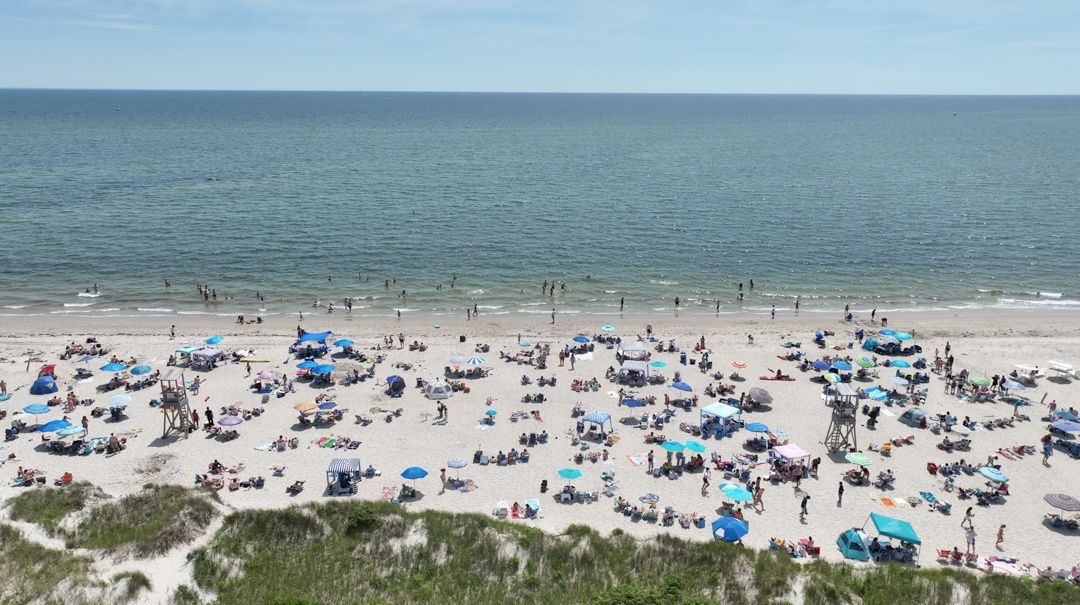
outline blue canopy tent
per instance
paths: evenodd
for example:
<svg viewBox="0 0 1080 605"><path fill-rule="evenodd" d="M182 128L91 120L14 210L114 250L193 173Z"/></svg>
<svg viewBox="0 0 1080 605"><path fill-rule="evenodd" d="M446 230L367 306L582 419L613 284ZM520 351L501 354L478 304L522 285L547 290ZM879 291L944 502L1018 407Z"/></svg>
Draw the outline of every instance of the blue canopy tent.
<svg viewBox="0 0 1080 605"><path fill-rule="evenodd" d="M606 422L608 426L607 433L613 433L613 425L610 414L597 411L592 411L585 415L583 419L584 421L599 425L602 437L606 434L604 428L604 423Z"/></svg>
<svg viewBox="0 0 1080 605"><path fill-rule="evenodd" d="M42 395L54 393L58 390L54 379L50 376L42 376L33 383L30 388L30 393L33 395Z"/></svg>
<svg viewBox="0 0 1080 605"><path fill-rule="evenodd" d="M307 342L317 342L324 344L329 336L333 333L329 331L320 333L313 333L305 331L299 339L294 344L298 345Z"/></svg>
<svg viewBox="0 0 1080 605"><path fill-rule="evenodd" d="M877 340L873 338L869 338L863 343L862 348L863 350L872 351L876 348L879 344Z"/></svg>
<svg viewBox="0 0 1080 605"><path fill-rule="evenodd" d="M699 426L703 426L713 418L727 419L735 415L737 420L741 422L741 410L735 407L722 402L716 402L705 407L701 408ZM710 420L706 420L706 416L710 417Z"/></svg>
<svg viewBox="0 0 1080 605"><path fill-rule="evenodd" d="M917 547L921 545L921 541L910 523L875 513L871 513L869 518L873 523L879 534L890 538L894 538L911 544ZM916 561L918 557L918 548L916 548Z"/></svg>

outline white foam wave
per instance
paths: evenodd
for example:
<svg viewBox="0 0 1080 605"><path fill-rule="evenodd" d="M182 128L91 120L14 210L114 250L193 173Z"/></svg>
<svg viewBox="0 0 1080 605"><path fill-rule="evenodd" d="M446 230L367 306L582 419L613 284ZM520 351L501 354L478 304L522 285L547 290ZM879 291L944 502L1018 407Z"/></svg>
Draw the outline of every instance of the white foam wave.
<svg viewBox="0 0 1080 605"><path fill-rule="evenodd" d="M141 312L146 312L167 313L172 313L174 309L166 308L144 308L140 307L136 309Z"/></svg>
<svg viewBox="0 0 1080 605"><path fill-rule="evenodd" d="M95 293L85 292L80 292L76 295L79 297L88 297L95 298L99 297L103 294L99 292Z"/></svg>
<svg viewBox="0 0 1080 605"><path fill-rule="evenodd" d="M178 314L185 315L211 315L212 313L200 311L179 311ZM138 310L143 310L142 308Z"/></svg>
<svg viewBox="0 0 1080 605"><path fill-rule="evenodd" d="M64 307L86 307L92 305L96 303L90 302L92 303L64 303Z"/></svg>
<svg viewBox="0 0 1080 605"><path fill-rule="evenodd" d="M474 289L476 290L472 290L468 291L468 294L479 295L479 294L483 294L486 292L482 289Z"/></svg>
<svg viewBox="0 0 1080 605"><path fill-rule="evenodd" d="M4 305L4 308L13 309L20 309L25 307L25 305Z"/></svg>

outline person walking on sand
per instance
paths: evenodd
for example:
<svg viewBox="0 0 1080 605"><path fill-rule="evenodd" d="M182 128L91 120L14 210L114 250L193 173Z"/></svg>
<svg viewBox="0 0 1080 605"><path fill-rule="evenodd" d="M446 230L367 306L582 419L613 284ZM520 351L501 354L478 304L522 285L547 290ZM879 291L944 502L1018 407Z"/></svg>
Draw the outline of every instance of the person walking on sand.
<svg viewBox="0 0 1080 605"><path fill-rule="evenodd" d="M844 491L844 485L842 481L840 481L838 489L838 500L837 505L842 507L842 502Z"/></svg>
<svg viewBox="0 0 1080 605"><path fill-rule="evenodd" d="M804 520L807 513L807 503L810 498L809 494L803 497L801 504L800 520Z"/></svg>
<svg viewBox="0 0 1080 605"><path fill-rule="evenodd" d="M560 367L564 366L564 363L566 358L566 354L565 350L560 350L559 357L559 365Z"/></svg>
<svg viewBox="0 0 1080 605"><path fill-rule="evenodd" d="M571 370L574 370L574 366L576 361L576 356L572 351L569 359L571 367Z"/></svg>
<svg viewBox="0 0 1080 605"><path fill-rule="evenodd" d="M212 411L208 406L205 410L205 415L208 422L208 424L213 424L213 413Z"/></svg>
<svg viewBox="0 0 1080 605"><path fill-rule="evenodd" d="M250 377L252 370L251 364L250 362L246 362L246 376Z"/></svg>
<svg viewBox="0 0 1080 605"><path fill-rule="evenodd" d="M775 305L772 306L771 315L771 319L775 319L775 315L776 311Z"/></svg>
<svg viewBox="0 0 1080 605"><path fill-rule="evenodd" d="M961 527L965 527L965 523L969 527L973 527L973 507L969 507L966 511L964 517L961 522Z"/></svg>
<svg viewBox="0 0 1080 605"><path fill-rule="evenodd" d="M170 339L175 339L175 325L172 325L170 331Z"/></svg>
<svg viewBox="0 0 1080 605"><path fill-rule="evenodd" d="M552 319L551 323L554 325L555 323L556 311L553 307L551 314L551 319Z"/></svg>
<svg viewBox="0 0 1080 605"><path fill-rule="evenodd" d="M999 528L997 534L995 546L999 546L1004 540L1004 531L1007 525L1003 524Z"/></svg>
<svg viewBox="0 0 1080 605"><path fill-rule="evenodd" d="M760 506L762 511L764 511L763 496L763 488L758 484L754 491L752 504L756 510Z"/></svg>
<svg viewBox="0 0 1080 605"><path fill-rule="evenodd" d="M968 528L966 533L967 549L968 554L974 554L976 533L973 526Z"/></svg>
<svg viewBox="0 0 1080 605"><path fill-rule="evenodd" d="M440 493L445 493L447 480L446 473L446 468L441 469L441 473L440 477L442 485L442 489Z"/></svg>
<svg viewBox="0 0 1080 605"><path fill-rule="evenodd" d="M708 467L704 467L703 480L703 484L701 490L703 495L708 493L707 492L710 482L711 473Z"/></svg>
<svg viewBox="0 0 1080 605"><path fill-rule="evenodd" d="M648 473L652 473L654 469L654 455L653 450L650 450L647 456L647 463Z"/></svg>

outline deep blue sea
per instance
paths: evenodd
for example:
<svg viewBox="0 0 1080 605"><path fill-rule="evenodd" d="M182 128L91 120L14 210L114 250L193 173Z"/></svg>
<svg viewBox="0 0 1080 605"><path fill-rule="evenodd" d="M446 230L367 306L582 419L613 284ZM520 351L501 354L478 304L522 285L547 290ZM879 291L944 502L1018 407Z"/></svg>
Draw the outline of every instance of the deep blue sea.
<svg viewBox="0 0 1080 605"><path fill-rule="evenodd" d="M138 315L292 313L352 297L355 315L460 314L473 305L490 314L607 313L651 313L672 308L677 295L688 313L751 313L791 307L799 296L803 310L855 310L1050 309L1080 306L1077 232L1080 221L1080 97L993 97L50 91L0 90L0 313L10 314ZM195 291L198 283L215 288L219 300L207 302ZM560 283L554 294L540 294L544 280ZM99 296L85 295L97 283Z"/></svg>

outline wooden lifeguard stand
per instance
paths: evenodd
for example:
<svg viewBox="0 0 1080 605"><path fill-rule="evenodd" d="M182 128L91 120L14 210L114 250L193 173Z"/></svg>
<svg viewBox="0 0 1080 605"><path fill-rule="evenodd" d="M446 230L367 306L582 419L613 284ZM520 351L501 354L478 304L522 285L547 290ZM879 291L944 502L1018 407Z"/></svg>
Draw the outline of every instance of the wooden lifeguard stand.
<svg viewBox="0 0 1080 605"><path fill-rule="evenodd" d="M163 416L163 439L174 433L178 433L186 439L190 431L194 427L187 397L183 370L175 366L166 370L162 375L160 381L162 390L161 409Z"/></svg>
<svg viewBox="0 0 1080 605"><path fill-rule="evenodd" d="M824 442L829 452L835 452L857 447L856 418L858 403L858 394L850 385L843 383L833 384L833 389L828 395L828 399L832 407L832 416Z"/></svg>

